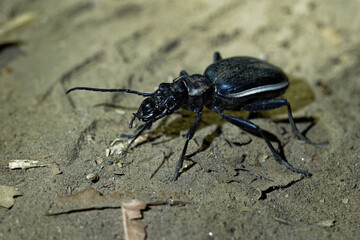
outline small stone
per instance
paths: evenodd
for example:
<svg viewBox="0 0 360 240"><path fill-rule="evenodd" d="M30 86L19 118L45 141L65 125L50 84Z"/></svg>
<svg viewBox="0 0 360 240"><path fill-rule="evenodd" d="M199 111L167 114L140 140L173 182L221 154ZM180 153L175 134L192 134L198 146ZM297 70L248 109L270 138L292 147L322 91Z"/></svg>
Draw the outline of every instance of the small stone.
<svg viewBox="0 0 360 240"><path fill-rule="evenodd" d="M86 178L87 179L94 183L98 182L100 178L98 174L91 173L87 175Z"/></svg>
<svg viewBox="0 0 360 240"><path fill-rule="evenodd" d="M101 158L96 158L95 161L97 165L101 165L103 163L103 159Z"/></svg>
<svg viewBox="0 0 360 240"><path fill-rule="evenodd" d="M335 220L325 220L320 222L317 224L324 227L331 227L335 225Z"/></svg>
<svg viewBox="0 0 360 240"><path fill-rule="evenodd" d="M54 175L58 175L62 174L62 172L59 167L55 166L54 165L51 169L51 170Z"/></svg>

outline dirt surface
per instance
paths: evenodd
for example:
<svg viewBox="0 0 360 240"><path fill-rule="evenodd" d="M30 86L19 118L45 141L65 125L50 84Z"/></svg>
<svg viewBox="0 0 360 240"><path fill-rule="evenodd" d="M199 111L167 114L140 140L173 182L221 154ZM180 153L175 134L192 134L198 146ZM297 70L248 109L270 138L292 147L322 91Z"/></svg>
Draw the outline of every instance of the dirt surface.
<svg viewBox="0 0 360 240"><path fill-rule="evenodd" d="M15 197L13 208L0 208L0 239L118 239L124 236L120 208L92 209L53 216L44 216L61 196L73 194L92 187L106 196L120 192L125 199L136 198L147 203L158 201L181 201L182 204L170 204L147 207L139 223L146 227L147 239L358 239L360 235L359 152L360 88L360 2L356 0L343 2L335 0L256 1L214 1L210 0L184 1L116 1L107 0L79 1L65 0L56 2L41 0L28 1L6 0L0 2L0 82L1 86L0 185L14 187L23 195ZM213 112L205 110L203 122L188 149L190 156L177 182L170 181L185 141L185 135L195 117L194 113L184 110L163 119L153 126L152 135L126 155L105 156L112 141L122 134L131 134L133 130L128 128L132 115L141 103L142 97L130 94L99 93L79 91L66 95L65 90L77 86L112 88L129 88L141 91L154 91L161 82L170 82L184 69L190 73L202 73L211 62L213 51L220 51L224 57L245 55L263 58L280 67L289 75L291 86L285 96L292 104L298 128L315 142L329 141L328 146L315 146L306 144L293 137L284 109L267 114L241 114L277 137L281 144L274 143L277 149L282 150L290 163L313 174L309 179L292 172L275 161L264 141L222 120ZM9 169L8 162L15 159L37 160L44 167L15 170ZM21 16L27 17L21 26L4 32L4 27ZM99 177L89 179L89 173Z"/></svg>

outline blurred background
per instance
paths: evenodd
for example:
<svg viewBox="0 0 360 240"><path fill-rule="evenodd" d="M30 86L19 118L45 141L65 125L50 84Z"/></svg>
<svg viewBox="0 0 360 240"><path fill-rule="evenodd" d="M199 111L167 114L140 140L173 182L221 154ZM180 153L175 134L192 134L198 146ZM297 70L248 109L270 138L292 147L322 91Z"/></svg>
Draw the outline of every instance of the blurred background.
<svg viewBox="0 0 360 240"><path fill-rule="evenodd" d="M13 187L22 193L11 208L0 208L0 239L120 239L123 235L119 208L80 212L55 216L43 216L59 197L93 187L105 195L120 192L127 198L137 198L146 202L176 200L186 203L180 206L154 206L147 209L140 223L146 227L148 239L302 239L306 238L327 239L355 239L359 234L359 112L360 4L358 0L339 1L301 0L289 1L241 0L146 1L84 0L75 1L15 0L1 0L0 5L0 185ZM141 91L154 91L160 83L172 81L183 69L191 74L202 73L211 62L214 51L220 51L223 57L250 56L264 59L283 69L289 77L291 86L285 95L292 105L298 128L315 142L330 141L328 146L313 146L302 143L293 137L284 110L251 116L246 113L233 113L250 119L279 138L280 144L275 145L292 165L309 171L314 175L308 179L291 172L274 160L264 141L220 120L217 115L209 111L204 114L204 121L189 147L188 154L192 155L178 181L169 182L185 141L184 137L194 118L194 113L183 110L159 122L154 128L154 134L125 157L117 155L107 156L106 151L112 141L124 133L131 134L128 123L142 100L140 96L84 92L64 93L68 88L79 86L110 88L129 88ZM44 167L15 170L9 168L9 160L38 160ZM89 174L97 175L96 181L88 178Z"/></svg>

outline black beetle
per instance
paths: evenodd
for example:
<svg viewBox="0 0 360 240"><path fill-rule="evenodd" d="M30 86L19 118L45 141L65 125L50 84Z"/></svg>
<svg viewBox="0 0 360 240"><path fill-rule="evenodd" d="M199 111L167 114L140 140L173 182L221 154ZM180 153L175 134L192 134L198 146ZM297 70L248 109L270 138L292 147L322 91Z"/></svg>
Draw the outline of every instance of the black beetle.
<svg viewBox="0 0 360 240"><path fill-rule="evenodd" d="M223 113L224 110L243 111L257 112L270 110L286 106L291 127L294 135L309 144L318 145L324 145L328 142L314 143L299 132L294 122L289 102L285 99L274 99L284 93L289 85L288 79L284 72L279 68L265 61L250 57L235 57L222 59L219 53L215 51L214 56L214 63L207 67L203 76L199 74L190 75L185 71L181 71L180 76L174 79L172 83L161 83L156 91L152 93L148 92L140 92L129 89L105 89L82 87L77 87L69 89L66 93L76 90L84 90L106 92L123 92L135 94L147 97L142 103L130 122L129 127L132 128L133 122L136 118L144 122L140 125L132 136L133 140L130 144L145 130L150 128L153 123L163 117L171 114L181 107L197 113L197 117L191 126L187 134L186 141L172 179L173 181L177 180L180 171L182 167L188 144L193 137L201 121L203 107L205 106L211 110L219 114L222 118L248 132L262 137L270 149L275 159L283 164L289 169L297 173L301 173L308 177L311 176L309 172L294 167L282 158L273 146L263 130L253 123L247 120L236 117Z"/></svg>

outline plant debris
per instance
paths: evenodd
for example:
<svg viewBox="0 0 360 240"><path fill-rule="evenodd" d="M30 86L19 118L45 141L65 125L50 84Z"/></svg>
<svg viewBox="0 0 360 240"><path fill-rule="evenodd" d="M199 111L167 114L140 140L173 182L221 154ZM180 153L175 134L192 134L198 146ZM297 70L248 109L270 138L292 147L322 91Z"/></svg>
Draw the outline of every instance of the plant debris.
<svg viewBox="0 0 360 240"><path fill-rule="evenodd" d="M29 25L35 21L37 17L38 16L34 13L29 12L21 15L10 20L4 24L0 27L0 37L1 37L17 30L24 27Z"/></svg>
<svg viewBox="0 0 360 240"><path fill-rule="evenodd" d="M144 227L139 226L139 224L131 220L142 218L142 215L140 210L144 210L145 209L147 205L143 202L139 200L135 199L132 200L126 201L125 201L121 204L123 225L125 234L125 240L142 240L146 238L146 232Z"/></svg>
<svg viewBox="0 0 360 240"><path fill-rule="evenodd" d="M133 141L133 144L131 145L135 146L144 142L148 141L150 136L147 132L146 134L141 135L137 138L134 141L133 140L134 139L130 139L124 142L125 141L121 138L116 138L105 151L106 153L106 157L108 157L114 155L120 155L128 151L129 144Z"/></svg>
<svg viewBox="0 0 360 240"><path fill-rule="evenodd" d="M65 214L75 212L90 210L112 208L118 208L122 207L122 203L125 197L140 195L135 193L129 192L121 193L115 192L108 196L104 196L94 188L91 187L86 189L70 195L60 196L48 211L45 215L49 216ZM186 201L174 200L171 198L167 201L163 200L159 200L147 203L145 205L152 206L166 205L175 206L183 206L189 203Z"/></svg>
<svg viewBox="0 0 360 240"><path fill-rule="evenodd" d="M21 196L22 194L13 187L7 186L0 186L0 206L10 209L14 204L14 197L17 196Z"/></svg>
<svg viewBox="0 0 360 240"><path fill-rule="evenodd" d="M49 165L47 164L40 164L39 161L35 160L28 160L24 159L26 160L10 160L8 165L11 170L18 169L26 169L31 168L44 167Z"/></svg>
<svg viewBox="0 0 360 240"><path fill-rule="evenodd" d="M49 216L69 213L81 211L90 210L110 208L120 208L123 200L124 195L116 192L108 196L104 196L94 188L88 188L84 190L71 195L62 196L58 198L54 206L53 205L45 215Z"/></svg>
<svg viewBox="0 0 360 240"><path fill-rule="evenodd" d="M122 221L124 228L125 236L125 240L144 240L146 237L146 233L145 228L141 226L133 220L142 218L141 210L144 210L148 206L170 205L171 206L184 206L189 202L174 200L171 197L168 201L162 200L154 201L147 204L140 200L135 199L129 200L124 200L125 195L127 197L132 193L125 193L121 194L116 192L108 196L104 196L94 188L89 188L71 195L60 196L45 214L47 216L52 216L90 210L112 208L121 208L122 214Z"/></svg>

